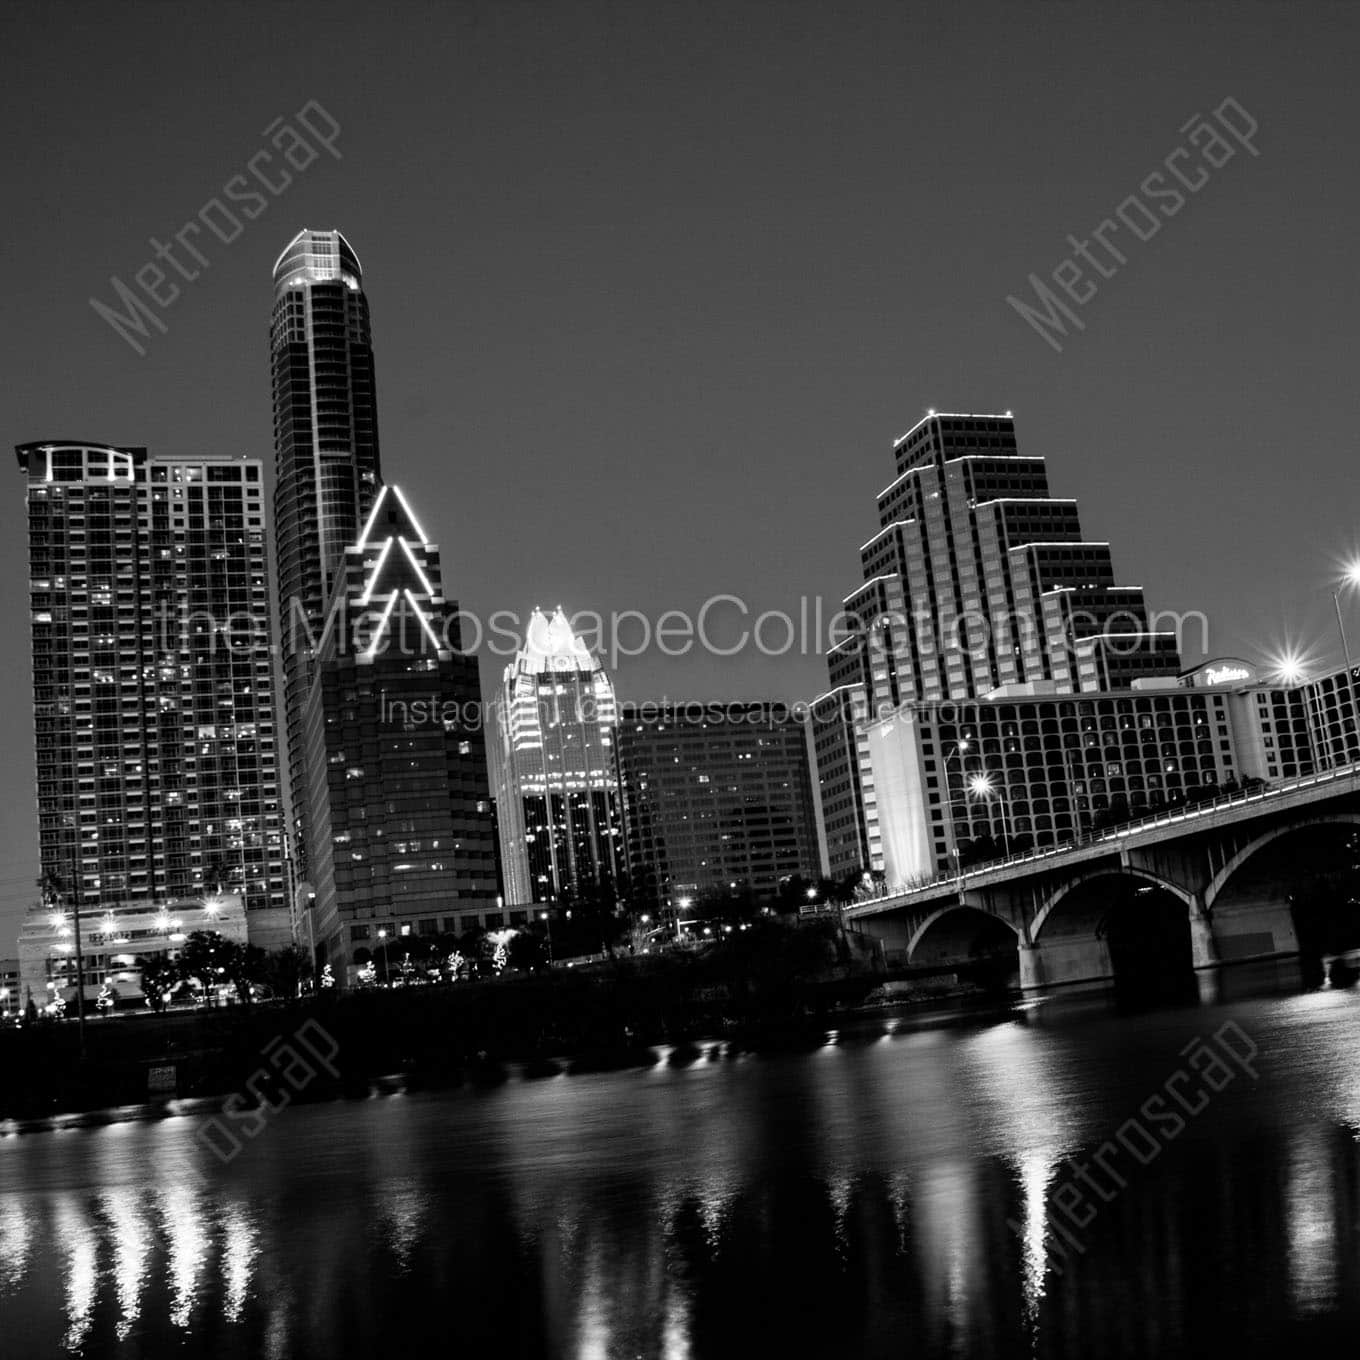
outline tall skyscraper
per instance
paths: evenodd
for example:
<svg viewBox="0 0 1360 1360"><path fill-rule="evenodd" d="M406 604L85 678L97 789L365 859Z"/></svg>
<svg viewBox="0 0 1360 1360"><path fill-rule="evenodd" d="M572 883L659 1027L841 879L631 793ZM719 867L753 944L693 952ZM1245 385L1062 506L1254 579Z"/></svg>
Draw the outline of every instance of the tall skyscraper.
<svg viewBox="0 0 1360 1360"><path fill-rule="evenodd" d="M550 621L537 607L532 613L524 645L504 673L499 709L495 769L498 813L508 905L517 906L562 900L595 884L617 882L623 869L622 834L613 749L615 702L613 685L602 663L575 634L559 606Z"/></svg>
<svg viewBox="0 0 1360 1360"><path fill-rule="evenodd" d="M1083 540L1075 501L1051 496L1043 457L1019 454L1011 416L930 413L894 444L895 477L877 496L879 530L859 549L864 582L844 603L856 623L827 657L832 689L860 687L868 723L906 703L972 699L1019 685L1033 692L1094 692L1126 688L1136 679L1175 676L1180 666L1176 636L1150 630L1142 588L1117 584L1108 543ZM823 735L832 763L819 773L823 805L845 809L857 799L851 781L859 781L866 824L862 840L873 861L871 826L878 796L862 739L844 759L845 742ZM848 849L832 872L848 868Z"/></svg>
<svg viewBox="0 0 1360 1360"><path fill-rule="evenodd" d="M85 911L197 898L217 883L243 898L250 939L271 949L290 942L269 618L269 588L262 469L259 461L224 457L149 457L146 449L54 440L16 446L27 487L40 865L64 880Z"/></svg>
<svg viewBox="0 0 1360 1360"><path fill-rule="evenodd" d="M350 982L382 940L465 930L498 910L494 837L476 658L462 653L456 603L443 597L439 557L397 486L382 487L356 543L345 550L315 661L315 679L304 712L309 860L316 897L311 928L319 964L330 963L338 979Z"/></svg>
<svg viewBox="0 0 1360 1360"><path fill-rule="evenodd" d="M694 703L686 704L625 704L620 707L615 744L623 798L632 900L664 915L702 894L748 891L759 896L775 894L781 879L795 875L816 878L820 865L805 725L782 704L763 702Z"/></svg>
<svg viewBox="0 0 1360 1360"><path fill-rule="evenodd" d="M271 336L275 454L274 516L292 833L300 871L307 877L302 714L313 681L312 644L319 635L346 548L356 543L381 481L373 354L368 309L358 257L339 230L303 230L294 237L274 264Z"/></svg>

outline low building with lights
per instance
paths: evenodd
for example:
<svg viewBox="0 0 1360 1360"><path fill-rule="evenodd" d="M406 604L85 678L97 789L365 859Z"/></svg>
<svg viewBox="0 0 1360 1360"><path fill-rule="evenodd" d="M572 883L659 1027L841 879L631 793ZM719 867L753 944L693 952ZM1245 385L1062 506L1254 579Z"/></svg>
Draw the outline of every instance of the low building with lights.
<svg viewBox="0 0 1360 1360"><path fill-rule="evenodd" d="M941 704L906 704L867 725L887 883L896 888L954 867L971 853L1062 845L1101 827L1216 795L1256 779L1268 784L1360 759L1360 674L1349 685L1345 669L1313 679L1271 682L1245 661L1229 658L1207 663L1172 680L1140 679L1128 689L1084 694L1044 692L1034 685L1006 686L981 699Z"/></svg>
<svg viewBox="0 0 1360 1360"><path fill-rule="evenodd" d="M225 894L160 903L145 901L81 909L79 922L85 996L92 1001L106 983L123 998L141 996L142 966L153 958L173 960L193 932L215 932L238 944L248 943L247 913L240 893ZM30 996L40 1011L57 999L74 999L77 974L74 909L69 903L63 907L37 906L30 910L19 933L19 967L24 1007Z"/></svg>

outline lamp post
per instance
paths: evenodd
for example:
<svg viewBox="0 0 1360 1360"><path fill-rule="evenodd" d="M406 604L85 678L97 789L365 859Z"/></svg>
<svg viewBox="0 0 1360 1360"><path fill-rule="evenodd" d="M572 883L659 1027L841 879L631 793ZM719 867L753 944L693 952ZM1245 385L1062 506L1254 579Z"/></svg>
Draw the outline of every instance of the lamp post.
<svg viewBox="0 0 1360 1360"><path fill-rule="evenodd" d="M963 771L962 761L971 745L969 738L962 738L956 744L953 751L944 758L943 769L945 785L944 792L949 821L950 837L953 847L956 866L956 885L959 903L963 904L961 849L958 842L956 822L954 816L954 803L949 774L950 761L958 758L961 778Z"/></svg>
<svg viewBox="0 0 1360 1360"><path fill-rule="evenodd" d="M1341 592L1350 586L1360 586L1360 561L1352 561L1347 567L1343 578L1333 589L1332 596L1345 665L1347 687L1350 699L1351 716L1359 743L1360 741L1360 699L1357 695L1351 657L1340 604ZM1349 743L1343 739L1342 745L1345 756L1350 762Z"/></svg>
<svg viewBox="0 0 1360 1360"><path fill-rule="evenodd" d="M984 771L974 776L969 782L969 789L976 797L987 799L996 798L1002 809L1003 850L1006 858L1010 858L1011 829L1008 799L1001 789L995 786L990 776Z"/></svg>

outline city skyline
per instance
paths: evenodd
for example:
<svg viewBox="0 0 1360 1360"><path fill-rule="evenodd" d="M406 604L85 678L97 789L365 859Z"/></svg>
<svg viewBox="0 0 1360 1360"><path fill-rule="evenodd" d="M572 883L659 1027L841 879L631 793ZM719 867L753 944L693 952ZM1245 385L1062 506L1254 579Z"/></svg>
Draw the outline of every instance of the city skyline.
<svg viewBox="0 0 1360 1360"><path fill-rule="evenodd" d="M596 610L690 608L740 582L755 612L821 596L830 611L853 578L864 496L878 487L883 447L927 408L1014 409L1025 441L1048 456L1057 486L1082 502L1088 535L1116 541L1121 571L1163 609L1202 610L1212 623L1210 654L1260 655L1290 640L1334 661L1324 588L1334 561L1355 546L1335 490L1350 437L1342 303L1330 280L1345 269L1335 196L1354 192L1348 180L1320 180L1290 148L1342 155L1342 42L1304 56L1272 43L1269 7L1248 7L1231 50L1210 46L1208 17L1171 13L1143 26L1101 23L1099 8L1070 14L1063 58L1001 8L981 10L997 44L979 55L962 20L889 18L875 32L810 19L797 41L775 25L764 36L770 60L729 86L735 62L702 21L675 13L652 35L637 18L584 16L571 52L609 41L624 53L599 111L575 85L567 49L532 79L503 80L505 54L553 20L503 13L493 24L448 20L416 62L448 53L456 78L405 81L355 109L335 75L363 51L383 69L396 55L371 19L342 11L281 79L252 55L253 25L224 19L218 42L238 75L224 104L243 113L204 124L153 116L185 94L187 75L155 57L152 103L97 152L72 139L64 156L37 160L10 144L7 165L44 203L58 202L66 178L137 185L136 210L93 251L60 214L31 214L14 224L16 250L33 265L13 281L7 369L23 376L6 403L13 441L79 428L110 442L269 457L270 415L260 358L261 277L301 223L343 226L381 287L372 307L382 366L383 435L458 580L460 599L485 615L550 595ZM1242 155L1081 311L1087 328L1055 355L1005 303L1173 146L1187 117L1232 95L1260 122L1259 160ZM260 147L262 129L316 99L344 129L333 143L230 245L190 235L209 259L139 357L88 305L126 277ZM628 658L616 673L621 697L736 695L807 699L826 688L817 654L768 659L748 652L733 658ZM415 127L443 128L446 97L464 120L501 127L493 145L462 151L460 180L486 187L475 197L433 184L414 153L391 156ZM0 821L10 846L0 918L15 922L36 877L30 792L16 772ZM1007 129L974 115L950 123L931 112L951 70L976 56L1019 116ZM681 121L647 90L667 42L713 85L712 107L686 100ZM927 183L961 191L994 188L1003 214L914 212L904 238L899 213ZM153 51L146 15L88 16L103 51ZM39 13L9 34L16 51L55 52L59 32ZM1037 130L1064 124L1071 175L1052 183ZM787 74L815 63L822 120L805 121ZM937 60L908 87L886 77L925 35ZM28 743L22 674L0 689L17 746ZM548 548L531 567L496 552L509 528ZM38 58L3 95L14 114L34 97ZM568 547L569 528L603 513L612 531ZM699 186L672 221L658 212L674 184ZM549 167L600 165L594 193ZM545 107L562 113L547 145L528 137ZM102 65L89 68L91 98L116 97ZM640 154L651 133L668 147L653 169ZM1301 456L1314 482L1271 471ZM655 564L619 588L620 561ZM934 318L927 344L910 319L926 309ZM601 117L611 133L602 156L591 139ZM1231 360L1217 340L1219 324L1238 338ZM1280 346L1304 358L1276 371ZM530 186L553 185L545 213ZM442 243L419 225L447 221ZM716 135L733 116L746 136ZM1255 268L1267 251L1288 269Z"/></svg>
<svg viewBox="0 0 1360 1360"><path fill-rule="evenodd" d="M1360 598L1353 234L1360 0L464 0L12 2L0 9L0 180L8 189L1 412L18 465L0 514L12 652L0 684L0 1341L7 1357L374 1355L460 1346L474 1356L1172 1357L1338 1350L1360 1326Z"/></svg>

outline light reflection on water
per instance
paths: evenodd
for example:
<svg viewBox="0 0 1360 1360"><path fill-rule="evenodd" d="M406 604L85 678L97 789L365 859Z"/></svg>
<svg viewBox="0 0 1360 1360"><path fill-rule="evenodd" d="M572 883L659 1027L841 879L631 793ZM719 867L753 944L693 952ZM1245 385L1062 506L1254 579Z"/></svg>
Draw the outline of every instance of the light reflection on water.
<svg viewBox="0 0 1360 1360"><path fill-rule="evenodd" d="M5 1355L157 1355L186 1346L201 1356L379 1355L413 1349L577 1357L746 1355L1159 1355L1326 1339L1318 1327L1355 1328L1360 1297L1360 996L1336 992L1123 1019L1046 1017L928 1032L841 1029L836 1044L800 1054L511 1083L491 1091L290 1109L226 1167L194 1141L192 1119L0 1138L0 1295ZM1100 1144L1182 1065L1181 1047L1231 1016L1259 1047L1260 1081L1231 1084L1098 1215L1060 1266L1054 1256L1055 1194L1069 1159Z"/></svg>

